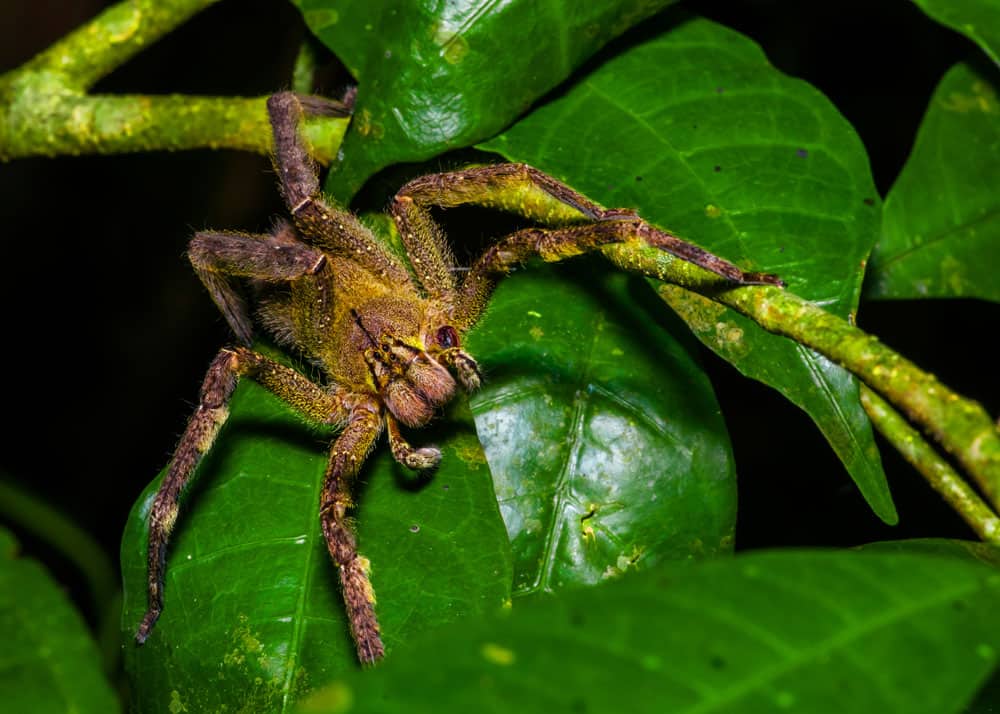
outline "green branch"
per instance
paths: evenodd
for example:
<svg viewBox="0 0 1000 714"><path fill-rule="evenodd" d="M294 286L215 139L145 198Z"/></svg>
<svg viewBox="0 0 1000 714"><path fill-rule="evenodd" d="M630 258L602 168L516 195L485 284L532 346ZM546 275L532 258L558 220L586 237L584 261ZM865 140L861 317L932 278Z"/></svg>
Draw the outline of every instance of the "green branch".
<svg viewBox="0 0 1000 714"><path fill-rule="evenodd" d="M861 403L877 429L925 478L929 483L984 541L1000 544L1000 519L959 475L889 404L867 387L862 386L860 393Z"/></svg>
<svg viewBox="0 0 1000 714"><path fill-rule="evenodd" d="M0 159L92 153L108 154L144 151L208 148L245 150L268 156L271 149L272 135L265 105L266 97L247 98L225 97L106 95L92 96L62 93L32 82L35 78L29 74L0 118ZM338 149L348 122L345 118L324 118L309 119L304 126L304 133L315 159L328 165Z"/></svg>
<svg viewBox="0 0 1000 714"><path fill-rule="evenodd" d="M79 92L87 90L97 81L201 10L213 4L219 0L131 0L113 5L79 28L58 41L17 70L0 78L0 86L9 75L26 73L57 76L62 84Z"/></svg>
<svg viewBox="0 0 1000 714"><path fill-rule="evenodd" d="M959 395L870 335L837 316L795 295L776 287L766 286L733 287L705 270L651 247L631 243L605 247L603 252L615 265L664 281L658 289L674 303L693 302L693 309L702 308L710 300L726 305L745 315L770 332L787 337L813 349L849 370L903 413L909 420L923 428L951 454L976 481L995 507L1000 503L1000 436L995 425L981 405Z"/></svg>
<svg viewBox="0 0 1000 714"><path fill-rule="evenodd" d="M155 96L130 95L116 96L85 94L92 84L198 11L218 0L135 0L114 5L19 68L0 77L0 160L26 157L208 148L239 149L267 155L271 148L271 131L265 107L266 98L206 97L177 95ZM348 124L348 119L324 117L309 119L303 130L317 160L326 165L333 159Z"/></svg>

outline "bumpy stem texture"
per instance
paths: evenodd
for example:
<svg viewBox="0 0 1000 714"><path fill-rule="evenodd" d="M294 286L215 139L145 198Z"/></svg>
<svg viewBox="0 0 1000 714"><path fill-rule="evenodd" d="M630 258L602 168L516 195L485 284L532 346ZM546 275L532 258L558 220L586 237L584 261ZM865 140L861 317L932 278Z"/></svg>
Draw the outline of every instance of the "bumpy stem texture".
<svg viewBox="0 0 1000 714"><path fill-rule="evenodd" d="M58 75L65 85L83 91L149 45L184 22L197 12L213 4L219 0L128 0L110 7L36 56L15 72Z"/></svg>
<svg viewBox="0 0 1000 714"><path fill-rule="evenodd" d="M1000 544L1000 519L960 476L906 420L883 399L863 385L860 391L861 403L876 428L925 478L929 483L984 541Z"/></svg>
<svg viewBox="0 0 1000 714"><path fill-rule="evenodd" d="M956 393L870 335L841 318L793 294L772 286L731 286L699 267L652 248L634 243L604 247L603 253L620 268L639 272L662 281L660 291L677 291L679 287L708 297L745 315L770 332L788 337L815 350L852 372L927 432L951 454L976 481L995 507L1000 503L1000 435L993 421L981 405Z"/></svg>
<svg viewBox="0 0 1000 714"><path fill-rule="evenodd" d="M86 94L86 90L102 77L200 10L218 0L130 0L113 6L18 68L0 77L0 161L23 157L205 148L227 148L269 154L272 142L264 98L206 97L177 95L155 96L132 95L114 96ZM316 160L328 164L338 149L348 122L345 117L313 117L304 126L304 136Z"/></svg>

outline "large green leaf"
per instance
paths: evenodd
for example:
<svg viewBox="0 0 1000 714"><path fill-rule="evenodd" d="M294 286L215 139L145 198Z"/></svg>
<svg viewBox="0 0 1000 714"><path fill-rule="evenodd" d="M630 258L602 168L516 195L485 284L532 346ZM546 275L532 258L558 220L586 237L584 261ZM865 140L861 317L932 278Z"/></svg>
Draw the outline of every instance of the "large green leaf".
<svg viewBox="0 0 1000 714"><path fill-rule="evenodd" d="M873 252L867 298L974 297L1000 301L1000 282L995 275L1000 256L1000 104L997 97L997 70L982 71L965 64L957 64L946 75L936 89L916 140L914 149L884 204L882 235Z"/></svg>
<svg viewBox="0 0 1000 714"><path fill-rule="evenodd" d="M131 639L146 607L146 533L148 513L159 478L146 489L131 513L121 548L125 593L123 636L135 710L162 712L170 704L193 711L283 711L304 692L357 665L343 612L336 572L326 552L318 524L319 493L326 460L324 438L307 430L286 407L254 383L244 382L233 397L231 418L185 501L168 557L164 613L146 644L140 647ZM509 546L497 508L488 468L475 436L466 406L436 427L419 434L421 439L436 439L443 452L442 466L430 482L419 482L395 464L385 448L379 448L364 470L357 512L360 550L370 558L385 644L390 652L417 633L472 613L494 610L509 598L511 574Z"/></svg>
<svg viewBox="0 0 1000 714"><path fill-rule="evenodd" d="M900 541L877 542L862 546L863 550L871 552L884 552L939 555L955 559L962 559L986 564L996 569L1000 569L1000 548L995 545L980 542L938 539L912 539ZM1000 701L1000 669L994 669L993 674L966 709L962 710L963 714L997 714L997 706Z"/></svg>
<svg viewBox="0 0 1000 714"><path fill-rule="evenodd" d="M119 711L118 701L101 671L99 653L80 616L71 604L63 590L37 562L16 556L17 545L9 532L0 527L0 664L0 701L4 710L10 712L104 714Z"/></svg>
<svg viewBox="0 0 1000 714"><path fill-rule="evenodd" d="M607 585L521 603L507 617L451 627L400 653L386 667L365 677L346 677L316 697L304 711L350 713L516 711L526 714L557 711L695 714L770 714L784 710L818 714L856 712L947 714L960 711L997 662L1000 649L1000 575L985 566L937 556L802 550L752 554L702 563L686 569L665 568L635 575Z"/></svg>
<svg viewBox="0 0 1000 714"><path fill-rule="evenodd" d="M678 21L674 14L653 38L613 58L482 147L545 170L608 206L635 207L646 217L749 269L779 273L791 290L845 317L855 310L864 264L877 231L878 201L864 149L851 127L828 101L811 86L783 75L770 65L758 46L739 34L705 20ZM663 294L704 343L747 375L771 385L810 414L834 448L876 513L889 523L897 520L867 416L859 404L857 383L847 372L810 350L770 334L729 309L684 292Z"/></svg>
<svg viewBox="0 0 1000 714"><path fill-rule="evenodd" d="M647 284L591 262L525 271L501 284L484 319L466 344L479 357L487 382L471 403L514 552L514 594L554 590L566 585L595 583L633 567L648 568L661 559L689 559L731 551L736 512L736 484L729 441L711 386L692 357L694 345L682 323L665 313Z"/></svg>
<svg viewBox="0 0 1000 714"><path fill-rule="evenodd" d="M370 174L393 163L424 160L446 150L469 145L497 132L568 75L602 45L673 0L592 0L583 4L557 0L458 0L447 2L428 0L382 3L336 0L295 0L311 30L345 63L359 82L355 116L342 148L343 162L334 165L328 184L331 194L349 198Z"/></svg>
<svg viewBox="0 0 1000 714"><path fill-rule="evenodd" d="M944 25L964 35L978 44L994 63L1000 63L1000 0L912 0L928 15Z"/></svg>

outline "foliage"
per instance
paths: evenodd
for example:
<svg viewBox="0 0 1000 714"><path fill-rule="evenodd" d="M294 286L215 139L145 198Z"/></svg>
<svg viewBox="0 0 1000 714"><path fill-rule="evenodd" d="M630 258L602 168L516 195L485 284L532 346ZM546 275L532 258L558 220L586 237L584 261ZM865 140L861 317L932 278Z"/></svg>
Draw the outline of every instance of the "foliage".
<svg viewBox="0 0 1000 714"><path fill-rule="evenodd" d="M933 96L909 160L886 199L881 236L872 255L870 298L907 298L969 296L1000 302L1000 286L989 260L982 260L995 246L1000 227L1000 198L995 190L996 167L1000 162L1000 145L996 130L1000 109L995 86L990 77L996 72L963 63L954 66L943 78Z"/></svg>
<svg viewBox="0 0 1000 714"><path fill-rule="evenodd" d="M836 363L801 341L781 336L715 291L611 273L606 262L587 260L576 265L526 271L505 281L467 345L483 364L486 387L418 437L443 447L443 466L429 481L404 474L383 449L364 469L357 513L361 551L370 557L389 657L376 671L356 671L332 568L325 555L316 512L327 434L311 432L255 384L239 385L229 422L186 499L169 558L164 616L144 648L130 639L145 607L146 516L159 479L150 484L133 507L121 546L124 598L121 634L134 711L292 711L449 711L453 710L754 712L776 711L987 712L998 686L985 683L1000 661L999 550L993 545L956 541L878 543L856 551L782 550L733 556L738 464L695 338L742 373L779 391L813 420L876 515L890 523L898 519L871 426L892 431L862 396L857 365ZM851 323L866 299L1000 297L991 269L999 256L996 183L1000 172L996 52L1000 26L996 0L915 1L929 16L967 36L970 59L945 74L924 117L912 154L883 203L875 187L865 147L848 120L816 88L777 71L751 39L665 2L600 2L582 12L569 3L397 3L372 11L370 3L296 0L306 24L359 80L356 114L337 153L343 124L311 129L318 159L335 158L325 188L345 205L366 185L358 206L385 201L376 188L401 173L436 171L447 150L474 147L473 159L524 161L556 176L605 205L634 207L647 218L751 270L774 271L789 281L788 291ZM82 711L113 708L81 623L36 566L11 558L5 545L0 574L21 596L0 602L5 638L16 650L0 654L0 686L27 702L72 690ZM989 506L969 488L951 502L985 540L1000 541ZM218 145L267 150L250 118L238 141L192 134L170 146ZM12 148L14 120L0 117L0 156L27 155ZM0 78L0 95L10 99L27 80L12 72ZM40 630L26 606L41 608L60 622ZM185 14L209 2L182 2Z"/></svg>
<svg viewBox="0 0 1000 714"><path fill-rule="evenodd" d="M993 665L1000 621L990 606L1000 586L993 571L955 559L910 555L905 547L891 554L808 551L763 552L716 560L685 572L674 567L660 568L598 588L572 591L559 598L532 600L504 616L446 628L409 647L377 673L348 673L300 709L311 712L462 711L511 708L526 712L572 711L687 712L770 712L791 709L818 713L885 711L934 714L952 709L955 699L965 699ZM425 664L431 656L437 665L429 672Z"/></svg>
<svg viewBox="0 0 1000 714"><path fill-rule="evenodd" d="M0 527L0 630L3 634L3 646L0 650L0 694L5 707L12 711L30 711L43 713L72 711L87 714L111 713L120 710L115 695L100 670L98 652L80 616L58 585L38 563L18 555L18 545L9 531Z"/></svg>

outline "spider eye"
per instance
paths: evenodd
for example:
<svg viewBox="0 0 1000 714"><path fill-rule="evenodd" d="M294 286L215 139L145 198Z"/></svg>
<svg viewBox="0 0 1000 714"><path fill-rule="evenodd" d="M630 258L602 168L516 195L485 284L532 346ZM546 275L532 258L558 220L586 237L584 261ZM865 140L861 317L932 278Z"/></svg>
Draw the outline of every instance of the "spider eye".
<svg viewBox="0 0 1000 714"><path fill-rule="evenodd" d="M436 341L441 347L446 349L458 346L459 342L458 334L453 327L447 325L438 329L436 336Z"/></svg>

